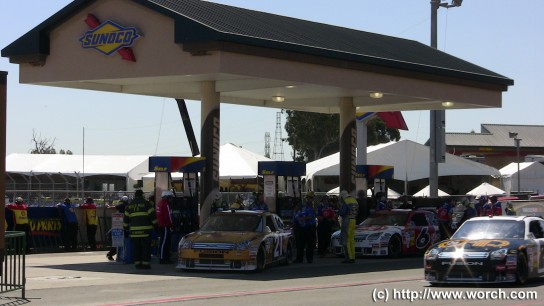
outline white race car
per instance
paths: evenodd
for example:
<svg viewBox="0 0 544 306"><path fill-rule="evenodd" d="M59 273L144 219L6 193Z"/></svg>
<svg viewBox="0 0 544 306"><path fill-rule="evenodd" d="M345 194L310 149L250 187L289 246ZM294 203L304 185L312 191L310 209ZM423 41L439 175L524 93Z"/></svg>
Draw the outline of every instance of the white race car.
<svg viewBox="0 0 544 306"><path fill-rule="evenodd" d="M382 256L397 257L401 255L420 253L424 253L428 247L439 241L440 237L439 230L434 212L423 210L395 209L386 211L379 211L364 221L356 227L355 240L355 248L356 256ZM340 231L337 231L332 234L331 245L333 252L339 256L343 255L343 250L341 242Z"/></svg>

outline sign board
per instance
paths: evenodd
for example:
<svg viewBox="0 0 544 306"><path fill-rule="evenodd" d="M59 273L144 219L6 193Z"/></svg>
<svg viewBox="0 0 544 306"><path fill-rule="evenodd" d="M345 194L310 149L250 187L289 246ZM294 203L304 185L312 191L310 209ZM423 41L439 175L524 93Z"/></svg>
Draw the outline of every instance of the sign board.
<svg viewBox="0 0 544 306"><path fill-rule="evenodd" d="M112 246L115 247L124 247L124 231L121 227L121 229L116 228L112 228L111 230L112 242Z"/></svg>
<svg viewBox="0 0 544 306"><path fill-rule="evenodd" d="M122 213L112 213L112 229L123 229L123 224L124 214Z"/></svg>

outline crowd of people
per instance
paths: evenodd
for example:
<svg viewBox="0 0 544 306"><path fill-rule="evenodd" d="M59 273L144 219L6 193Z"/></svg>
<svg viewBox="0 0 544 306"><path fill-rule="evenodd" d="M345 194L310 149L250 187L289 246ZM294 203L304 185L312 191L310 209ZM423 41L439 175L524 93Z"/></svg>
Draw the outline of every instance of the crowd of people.
<svg viewBox="0 0 544 306"><path fill-rule="evenodd" d="M491 216L512 215L516 215L516 211L511 203L507 202L503 209L503 203L499 201L497 196L483 196L483 195L476 198L472 196L468 196L458 202L452 197L446 199L445 203L436 210L438 223L442 240L450 237L456 229L462 225L467 220L473 217L480 216Z"/></svg>
<svg viewBox="0 0 544 306"><path fill-rule="evenodd" d="M329 251L332 233L339 228L341 232L341 241L345 257L341 263L355 263L355 226L375 212L393 208L384 195L379 193L373 198L368 198L364 192L359 192L355 198L343 189L338 196L321 196L317 201L314 192L308 190L303 201L293 206L292 222L297 251L294 263L313 262L315 249L319 257L326 256ZM158 256L161 264L171 264L171 237L173 229L172 210L174 195L171 191L164 191L159 202L155 204L153 194L145 199L142 191L137 189L131 202L127 196L123 196L115 207L117 211L124 215L123 225L126 237L130 238L131 260L137 269L150 269L152 236L154 231L159 234ZM481 196L477 197L467 196L456 203L456 198L451 197L435 210L442 240L448 238L465 221L475 216L502 215L515 215L516 213L511 203L507 202L504 207L496 196ZM74 208L78 206L83 212L83 218L86 229L88 247L92 250L96 250L96 236L98 221L95 204L92 198L87 198L81 205L75 205L67 198L56 206L62 223L62 242L65 250L73 251L77 250L79 226ZM244 209L269 211L264 199L263 194L255 193L245 197L237 194L231 204L224 202L221 193L217 193L211 206L211 214L223 210L240 210ZM7 229L25 232L27 252L30 252L32 242L26 204L21 197L17 197L14 204L6 204L6 209L11 210L13 228ZM412 204L404 195L394 208L405 209L413 209ZM113 260L118 248L112 247L106 255L109 260Z"/></svg>

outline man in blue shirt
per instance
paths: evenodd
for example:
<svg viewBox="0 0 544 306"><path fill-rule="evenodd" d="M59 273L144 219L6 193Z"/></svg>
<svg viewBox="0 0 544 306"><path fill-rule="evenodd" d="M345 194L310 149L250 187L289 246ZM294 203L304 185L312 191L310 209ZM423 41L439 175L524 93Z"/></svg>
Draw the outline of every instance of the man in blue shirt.
<svg viewBox="0 0 544 306"><path fill-rule="evenodd" d="M296 242L297 248L297 253L295 263L302 263L305 254L308 263L313 263L313 254L315 249L316 239L316 217L313 208L313 203L314 193L310 191L306 194L306 199L301 208L294 217L295 218L298 230L298 238Z"/></svg>
<svg viewBox="0 0 544 306"><path fill-rule="evenodd" d="M72 206L70 198L66 198L63 203L59 203L57 206L62 223L62 228L61 228L63 244L64 244L65 251L76 251L77 247L77 236L79 228L77 218Z"/></svg>
<svg viewBox="0 0 544 306"><path fill-rule="evenodd" d="M258 194L258 200L252 204L250 205L249 209L251 210L255 210L268 211L268 207L264 200L264 195L262 194Z"/></svg>

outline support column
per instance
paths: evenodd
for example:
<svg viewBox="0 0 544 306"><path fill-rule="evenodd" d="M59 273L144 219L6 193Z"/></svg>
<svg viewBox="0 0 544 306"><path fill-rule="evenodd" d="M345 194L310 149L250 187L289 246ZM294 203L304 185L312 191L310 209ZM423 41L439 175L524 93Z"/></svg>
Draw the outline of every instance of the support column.
<svg viewBox="0 0 544 306"><path fill-rule="evenodd" d="M367 140L368 135L367 130L368 129L366 124L368 120L356 120L357 142L357 152L356 165L368 165L367 158ZM356 192L362 191L365 197L368 188L367 183L367 177L358 175L355 180L356 180Z"/></svg>
<svg viewBox="0 0 544 306"><path fill-rule="evenodd" d="M201 97L201 148L202 156L206 158L204 171L201 174L201 190L199 198L200 206L200 220L201 224L206 220L210 213L211 207L215 196L219 191L219 168L220 134L220 95L215 89L215 81L206 81L201 83L200 87Z"/></svg>
<svg viewBox="0 0 544 306"><path fill-rule="evenodd" d="M7 71L0 71L0 145L0 198L3 204L0 210L0 263L3 263L5 252L5 205L4 201L5 195L6 183L5 179L6 175L6 131L7 123L6 125L7 115Z"/></svg>
<svg viewBox="0 0 544 306"><path fill-rule="evenodd" d="M357 133L355 125L355 108L353 105L353 98L349 97L340 98L339 104L340 108L340 171L339 180L340 190L345 190L354 195L355 187L356 150Z"/></svg>

